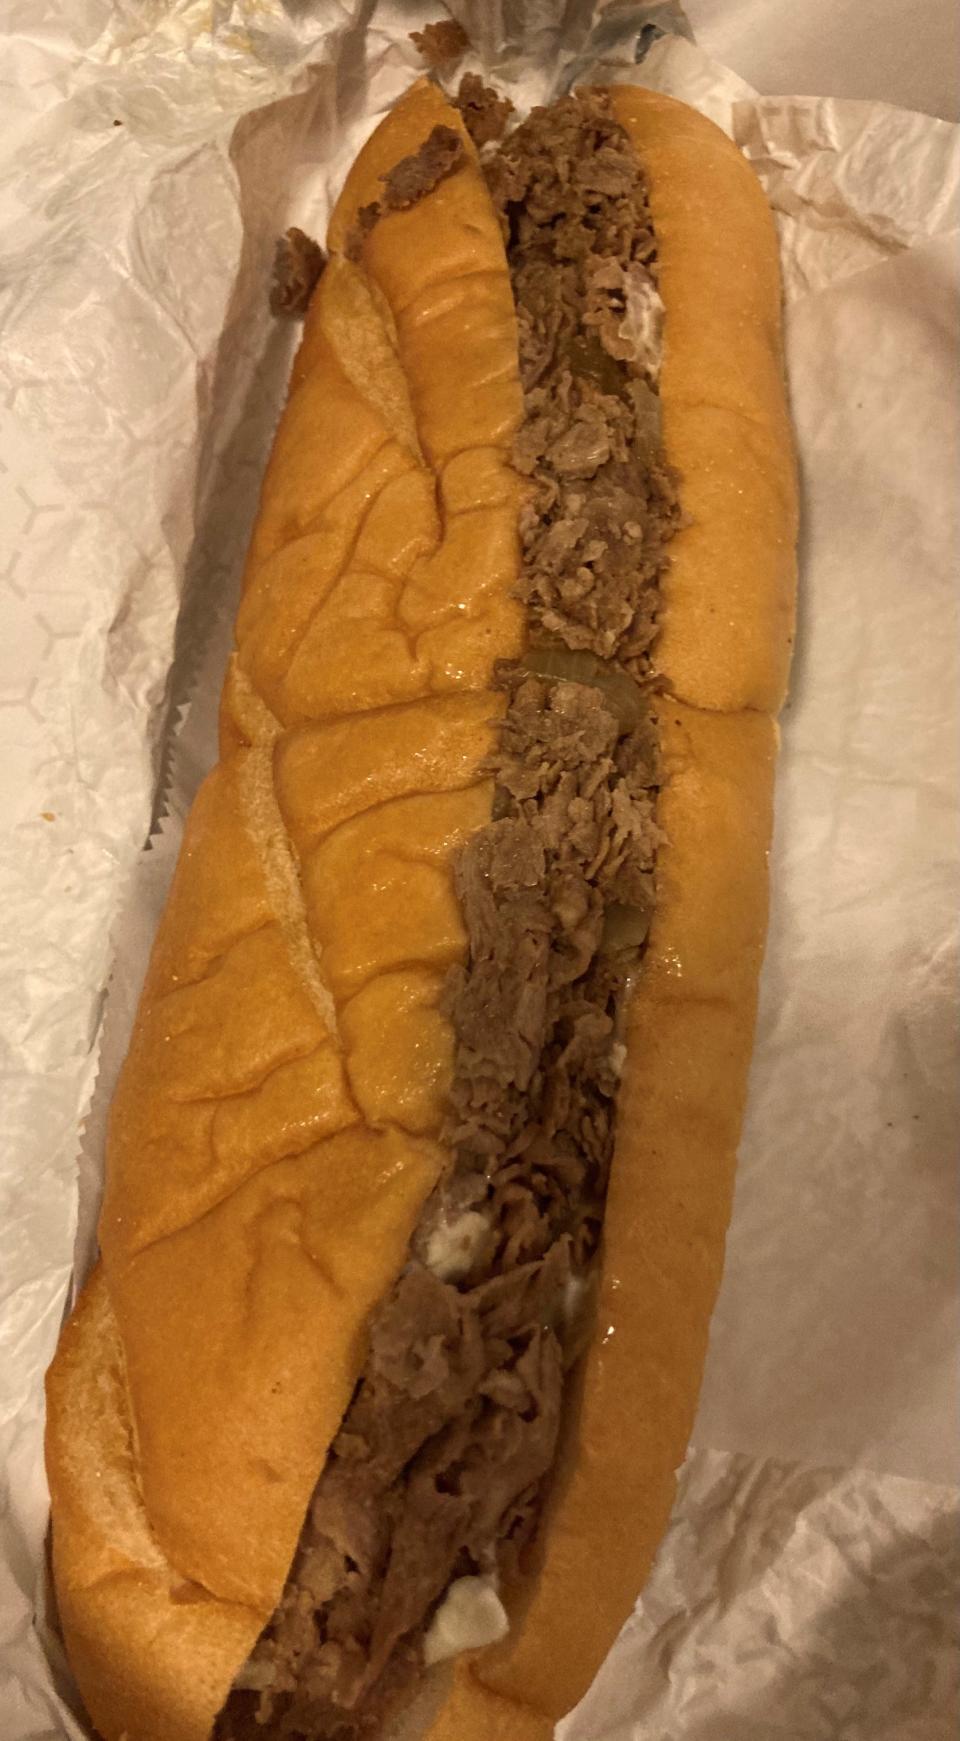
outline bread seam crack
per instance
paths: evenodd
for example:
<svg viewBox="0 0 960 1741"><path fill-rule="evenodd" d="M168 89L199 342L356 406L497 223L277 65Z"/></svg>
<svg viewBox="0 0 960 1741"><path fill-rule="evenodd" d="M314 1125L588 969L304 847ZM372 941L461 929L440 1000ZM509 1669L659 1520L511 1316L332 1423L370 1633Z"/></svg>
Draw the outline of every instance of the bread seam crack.
<svg viewBox="0 0 960 1741"><path fill-rule="evenodd" d="M256 747L249 752L241 780L244 803L244 822L260 858L276 919L287 944L291 964L338 1052L343 1050L334 999L323 977L317 947L311 935L295 851L284 822L275 784L272 747Z"/></svg>

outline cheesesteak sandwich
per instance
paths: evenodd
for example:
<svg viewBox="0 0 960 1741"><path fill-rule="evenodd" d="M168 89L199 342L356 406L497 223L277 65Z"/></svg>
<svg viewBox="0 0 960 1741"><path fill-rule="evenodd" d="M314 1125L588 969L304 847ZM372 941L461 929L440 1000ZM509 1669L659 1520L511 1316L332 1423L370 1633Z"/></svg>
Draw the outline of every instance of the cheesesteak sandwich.
<svg viewBox="0 0 960 1741"><path fill-rule="evenodd" d="M424 80L384 120L357 160L337 206L262 496L222 705L221 757L192 811L112 1114L99 1264L65 1330L48 1382L54 1573L67 1649L93 1722L106 1740L543 1741L586 1689L640 1588L665 1524L692 1421L729 1211L764 934L775 734L792 634L796 493L781 371L776 240L759 185L729 140L683 104L629 87L576 93L503 134L507 105L466 79L459 107Z"/></svg>

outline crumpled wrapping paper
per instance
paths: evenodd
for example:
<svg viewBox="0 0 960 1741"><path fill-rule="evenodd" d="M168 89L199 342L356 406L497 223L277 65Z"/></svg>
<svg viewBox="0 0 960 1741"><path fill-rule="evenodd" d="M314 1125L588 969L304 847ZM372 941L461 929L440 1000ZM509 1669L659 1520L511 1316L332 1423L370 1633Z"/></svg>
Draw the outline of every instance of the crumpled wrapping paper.
<svg viewBox="0 0 960 1741"><path fill-rule="evenodd" d="M692 44L677 6L462 0L475 55L524 104L583 78L637 78L695 102L737 137L762 175L782 229L790 374L804 491L800 633L780 774L772 924L734 1222L697 1428L670 1532L645 1595L584 1704L560 1729L565 1741L947 1741L958 1711L954 1249L956 1115L956 628L954 610L958 132L946 123L866 102L760 97ZM41 1382L73 1281L92 1254L104 1117L189 800L212 754L213 722L239 567L296 334L268 320L264 292L275 235L291 220L322 232L330 198L363 137L420 68L406 34L442 12L435 4L89 0L71 9L13 0L0 45L0 784L11 845L0 863L6 924L0 937L0 1352L0 1713L9 1741L82 1735L47 1608Z"/></svg>

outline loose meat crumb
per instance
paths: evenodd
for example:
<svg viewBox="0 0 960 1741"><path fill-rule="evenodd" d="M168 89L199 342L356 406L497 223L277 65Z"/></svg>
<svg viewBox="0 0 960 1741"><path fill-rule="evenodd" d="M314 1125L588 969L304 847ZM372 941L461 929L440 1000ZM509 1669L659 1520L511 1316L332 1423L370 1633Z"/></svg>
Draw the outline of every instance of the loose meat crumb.
<svg viewBox="0 0 960 1741"><path fill-rule="evenodd" d="M320 245L297 227L292 227L277 242L275 256L273 282L270 295L270 310L275 316L302 317L307 311L313 292L326 264L326 254Z"/></svg>
<svg viewBox="0 0 960 1741"><path fill-rule="evenodd" d="M355 221L347 236L345 250L348 259L355 261L360 260L364 240L378 220L381 212L381 205L379 201L366 203L358 209Z"/></svg>
<svg viewBox="0 0 960 1741"><path fill-rule="evenodd" d="M453 128L438 123L416 152L400 160L384 177L384 194L381 200L381 210L388 211L407 209L431 191L465 162L466 154L461 135Z"/></svg>
<svg viewBox="0 0 960 1741"><path fill-rule="evenodd" d="M450 975L444 998L457 1041L444 1138L453 1158L417 1226L404 1272L372 1318L368 1359L317 1486L286 1590L217 1726L219 1741L303 1735L319 1741L371 1739L422 1669L424 1636L449 1584L462 1578L513 1579L534 1540L558 1435L564 1373L581 1352L613 1148L627 988L640 956L653 903L659 751L649 703L649 656L668 541L679 520L675 480L661 453L658 388L660 334L655 245L641 170L624 135L599 99L581 96L535 112L484 165L504 228L518 320L526 413L515 443L515 467L530 482L521 528L530 649L498 674L508 704L494 757L494 816L459 852L454 875L468 937L467 961ZM452 146L438 140L396 169L386 196L404 203L450 170ZM452 1267L445 1233L470 1228Z"/></svg>
<svg viewBox="0 0 960 1741"><path fill-rule="evenodd" d="M409 37L428 66L438 68L460 56L469 47L469 38L460 23L448 18L425 25L422 31L409 32Z"/></svg>
<svg viewBox="0 0 960 1741"><path fill-rule="evenodd" d="M461 81L455 102L474 145L479 149L501 139L514 106L510 100L500 96L475 73L465 73Z"/></svg>
<svg viewBox="0 0 960 1741"><path fill-rule="evenodd" d="M462 165L466 157L463 140L458 131L438 123L417 151L403 158L383 177L384 191L379 200L360 207L346 243L346 253L349 259L359 259L365 237L384 213L408 209L431 192L445 179Z"/></svg>

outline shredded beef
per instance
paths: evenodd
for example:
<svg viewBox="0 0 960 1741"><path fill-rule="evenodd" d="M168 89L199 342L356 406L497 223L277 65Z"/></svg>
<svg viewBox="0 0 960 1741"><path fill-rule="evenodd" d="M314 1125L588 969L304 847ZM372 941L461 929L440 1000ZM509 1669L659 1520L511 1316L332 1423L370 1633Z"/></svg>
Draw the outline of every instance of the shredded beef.
<svg viewBox="0 0 960 1741"><path fill-rule="evenodd" d="M364 240L379 219L381 212L380 200L364 204L358 210L355 221L347 236L345 247L346 256L354 262L360 258Z"/></svg>
<svg viewBox="0 0 960 1741"><path fill-rule="evenodd" d="M610 660L643 677L656 629L657 594L669 539L680 520L675 478L663 460L655 389L662 309L656 289L655 241L643 187L629 142L600 99L579 97L539 110L507 139L488 172L509 249L517 306L527 415L516 441L515 463L532 484L522 523L524 566L521 589L533 631Z"/></svg>
<svg viewBox="0 0 960 1741"><path fill-rule="evenodd" d="M514 106L509 99L501 97L475 73L465 73L461 81L455 101L471 139L478 150L501 139Z"/></svg>
<svg viewBox="0 0 960 1741"><path fill-rule="evenodd" d="M559 1421L562 1367L559 1344L547 1321L567 1266L566 1249L558 1244L546 1259L465 1292L452 1288L415 1265L400 1278L375 1320L364 1377L315 1492L292 1572L272 1626L274 1647L260 1656L264 1672L231 1698L224 1735L262 1735L265 1721L271 1735L360 1735L383 1711L383 1688L377 1685L377 1704L357 1710L369 1688L379 1681L402 1641L405 1653L389 1681L395 1694L416 1662L411 1647L422 1634L424 1618L460 1567L493 1567L501 1529L515 1554L517 1534L525 1530L530 1497L552 1463Z"/></svg>
<svg viewBox="0 0 960 1741"><path fill-rule="evenodd" d="M274 266L274 276L270 296L270 310L276 316L302 317L306 312L314 290L326 264L326 255L320 245L298 228L292 227L277 241Z"/></svg>
<svg viewBox="0 0 960 1741"><path fill-rule="evenodd" d="M416 152L399 161L384 177L384 193L381 203L383 211L405 210L431 191L443 180L461 166L465 159L465 150L461 136L453 129L438 123Z"/></svg>
<svg viewBox="0 0 960 1741"><path fill-rule="evenodd" d="M409 32L410 38L428 66L437 68L459 57L469 45L467 33L457 21L447 18L425 25L421 31Z"/></svg>
<svg viewBox="0 0 960 1741"><path fill-rule="evenodd" d="M459 852L454 875L468 936L467 962L450 975L445 996L457 1043L444 1136L453 1162L422 1213L405 1270L372 1319L366 1363L316 1489L286 1590L217 1726L221 1741L259 1736L358 1741L375 1731L421 1670L424 1633L451 1580L469 1576L515 1577L534 1537L556 1447L564 1372L581 1353L613 1147L624 1008L652 912L658 766L647 684L659 580L678 515L675 481L662 457L657 390L660 336L655 247L641 171L624 136L597 97L581 96L535 112L485 164L504 229L518 315L526 416L516 438L515 465L530 484L521 527L529 652L498 673L508 704L494 759L494 816ZM406 203L452 166L454 148L435 131L430 151L396 166L380 205ZM482 113L486 99L461 86L462 99Z"/></svg>
<svg viewBox="0 0 960 1741"><path fill-rule="evenodd" d="M379 199L361 207L347 239L346 252L350 259L358 259L365 237L384 213L408 209L432 191L463 164L466 154L462 136L452 128L438 123L417 151L399 160L382 178L384 190Z"/></svg>
<svg viewBox="0 0 960 1741"><path fill-rule="evenodd" d="M521 671L508 674L511 697L498 755L498 819L474 836L458 859L457 884L469 934L469 964L452 976L450 998L458 1045L447 1138L474 1166L478 1157L512 1160L538 1138L556 1139L558 1128L544 1109L566 1055L572 990L593 965L601 943L606 905L645 896L657 839L652 800L656 774L653 738L647 726L624 735L601 693L583 684L542 681ZM577 1103L604 1077L590 1070ZM611 1027L606 1016L601 1049L608 1045Z"/></svg>

